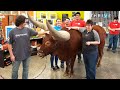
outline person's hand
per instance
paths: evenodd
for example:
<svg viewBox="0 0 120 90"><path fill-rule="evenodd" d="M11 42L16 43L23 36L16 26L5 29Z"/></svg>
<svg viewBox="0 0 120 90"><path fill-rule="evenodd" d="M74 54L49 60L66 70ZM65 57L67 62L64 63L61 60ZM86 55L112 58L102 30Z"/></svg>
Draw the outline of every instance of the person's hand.
<svg viewBox="0 0 120 90"><path fill-rule="evenodd" d="M49 31L46 31L43 33L48 34L49 34Z"/></svg>
<svg viewBox="0 0 120 90"><path fill-rule="evenodd" d="M110 30L114 32L115 30L116 29L112 29Z"/></svg>
<svg viewBox="0 0 120 90"><path fill-rule="evenodd" d="M87 43L86 41L86 45L90 46L88 45L92 44L88 41Z"/></svg>
<svg viewBox="0 0 120 90"><path fill-rule="evenodd" d="M72 29L70 28L72 27L65 27L69 29L68 30Z"/></svg>
<svg viewBox="0 0 120 90"><path fill-rule="evenodd" d="M11 57L10 55L11 61L15 62L15 56L13 54Z"/></svg>

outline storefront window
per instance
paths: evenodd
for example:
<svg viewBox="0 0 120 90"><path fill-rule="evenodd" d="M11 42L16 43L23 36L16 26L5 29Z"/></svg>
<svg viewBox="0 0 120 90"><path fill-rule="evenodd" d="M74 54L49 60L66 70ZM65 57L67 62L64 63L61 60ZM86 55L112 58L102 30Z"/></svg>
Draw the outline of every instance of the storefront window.
<svg viewBox="0 0 120 90"><path fill-rule="evenodd" d="M107 27L107 26L112 20L113 22L113 18L116 16L118 16L118 12L120 11L92 11L92 17L91 17L94 22L94 24L99 24L97 25L101 24L103 27Z"/></svg>
<svg viewBox="0 0 120 90"><path fill-rule="evenodd" d="M18 15L18 11L12 11L12 14L17 15Z"/></svg>
<svg viewBox="0 0 120 90"><path fill-rule="evenodd" d="M113 21L114 17L117 16L118 16L119 11L92 11L92 15L91 19L93 20L95 25L99 25L103 27L104 29L105 27L107 37L106 35L106 42L105 46L108 46L109 42L109 32L108 28L107 28L109 23L112 21ZM120 42L120 39L119 40Z"/></svg>
<svg viewBox="0 0 120 90"><path fill-rule="evenodd" d="M10 14L11 11L0 11L1 14Z"/></svg>
<svg viewBox="0 0 120 90"><path fill-rule="evenodd" d="M26 12L24 11L20 11L20 14L26 14Z"/></svg>

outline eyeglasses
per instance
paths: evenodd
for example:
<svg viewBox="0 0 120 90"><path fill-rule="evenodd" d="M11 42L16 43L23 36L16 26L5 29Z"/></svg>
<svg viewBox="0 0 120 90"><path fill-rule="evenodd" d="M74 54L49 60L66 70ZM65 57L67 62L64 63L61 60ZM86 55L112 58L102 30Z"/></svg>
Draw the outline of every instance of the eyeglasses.
<svg viewBox="0 0 120 90"><path fill-rule="evenodd" d="M90 24L86 24L86 26L93 26Z"/></svg>

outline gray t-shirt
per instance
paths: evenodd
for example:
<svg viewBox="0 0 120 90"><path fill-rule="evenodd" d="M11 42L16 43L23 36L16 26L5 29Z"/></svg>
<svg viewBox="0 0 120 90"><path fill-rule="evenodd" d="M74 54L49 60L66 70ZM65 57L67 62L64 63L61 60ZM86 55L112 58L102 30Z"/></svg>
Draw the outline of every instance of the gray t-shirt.
<svg viewBox="0 0 120 90"><path fill-rule="evenodd" d="M96 41L100 42L100 38L98 32L94 30L93 29L94 37L95 41ZM83 30L86 30L86 28L82 28L79 30L81 33L85 31Z"/></svg>
<svg viewBox="0 0 120 90"><path fill-rule="evenodd" d="M13 50L13 54L15 55L15 59L18 60L24 60L28 58L31 54L31 50L30 37L33 36L37 35L38 33L35 31L29 28L25 27L21 30L17 28L14 28L14 29L10 31L9 36L9 44L12 44Z"/></svg>

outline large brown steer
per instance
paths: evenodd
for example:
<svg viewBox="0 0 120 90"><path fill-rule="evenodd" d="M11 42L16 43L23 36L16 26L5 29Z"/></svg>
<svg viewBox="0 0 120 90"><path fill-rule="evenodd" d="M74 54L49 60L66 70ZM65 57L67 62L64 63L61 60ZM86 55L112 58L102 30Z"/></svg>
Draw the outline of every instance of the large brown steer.
<svg viewBox="0 0 120 90"><path fill-rule="evenodd" d="M54 40L51 34L45 34L47 35L43 38L43 42L40 48L39 53L41 53L40 57L41 56L43 57L50 54L50 53L54 53L53 54L58 56L60 60L66 61L66 69L65 74L68 75L70 70L70 77L73 73L73 69L76 56L76 55L79 49L80 51L81 49L81 39L82 41L81 37L81 33L77 32L79 31L73 30L71 30L69 31L70 35L70 39L68 41L64 41Z"/></svg>

